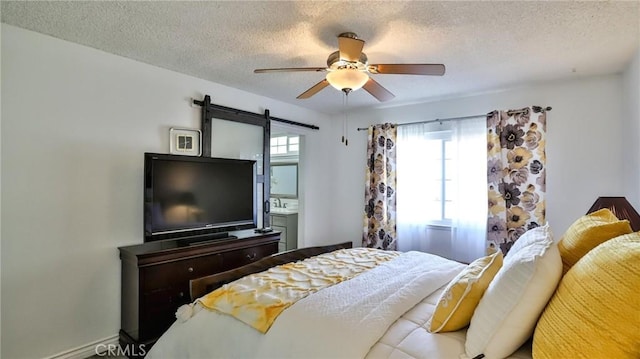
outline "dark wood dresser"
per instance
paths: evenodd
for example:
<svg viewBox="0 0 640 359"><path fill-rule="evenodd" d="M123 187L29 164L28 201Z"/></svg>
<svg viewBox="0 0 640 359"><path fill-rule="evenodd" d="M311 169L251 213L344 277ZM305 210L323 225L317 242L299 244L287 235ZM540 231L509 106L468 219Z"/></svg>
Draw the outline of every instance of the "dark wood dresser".
<svg viewBox="0 0 640 359"><path fill-rule="evenodd" d="M189 280L221 272L242 266L278 252L279 232L259 234L250 229L228 233L238 238L210 241L187 245L178 240L169 240L119 247L122 269L122 289L120 346L126 346L145 344L145 352L150 349L157 339L175 320L175 313L178 307L191 301L189 289Z"/></svg>

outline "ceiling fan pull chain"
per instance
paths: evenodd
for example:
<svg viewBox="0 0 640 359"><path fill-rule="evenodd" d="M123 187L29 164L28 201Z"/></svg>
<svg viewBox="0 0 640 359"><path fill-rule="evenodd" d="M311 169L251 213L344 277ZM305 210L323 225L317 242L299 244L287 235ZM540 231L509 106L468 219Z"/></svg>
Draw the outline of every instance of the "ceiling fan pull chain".
<svg viewBox="0 0 640 359"><path fill-rule="evenodd" d="M351 91L345 91L345 112L344 129L343 129L345 136L345 146L348 146L348 103L349 105L348 96L350 92Z"/></svg>
<svg viewBox="0 0 640 359"><path fill-rule="evenodd" d="M342 99L343 101L343 125L342 132L343 130L341 141L343 143L345 143L346 138L345 137L344 124L346 116L346 92L344 92L345 94Z"/></svg>

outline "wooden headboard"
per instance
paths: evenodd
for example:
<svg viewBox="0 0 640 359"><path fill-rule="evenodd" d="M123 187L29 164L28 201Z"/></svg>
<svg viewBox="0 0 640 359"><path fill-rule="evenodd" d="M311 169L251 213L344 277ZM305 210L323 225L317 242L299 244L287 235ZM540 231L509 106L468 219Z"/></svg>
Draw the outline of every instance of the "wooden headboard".
<svg viewBox="0 0 640 359"><path fill-rule="evenodd" d="M261 272L275 266L297 261L324 253L332 252L339 249L352 248L352 242L345 242L343 243L324 246L310 247L302 248L278 253L261 259L253 263L227 271L203 277L190 280L190 295L192 301L205 295L223 285L250 274Z"/></svg>

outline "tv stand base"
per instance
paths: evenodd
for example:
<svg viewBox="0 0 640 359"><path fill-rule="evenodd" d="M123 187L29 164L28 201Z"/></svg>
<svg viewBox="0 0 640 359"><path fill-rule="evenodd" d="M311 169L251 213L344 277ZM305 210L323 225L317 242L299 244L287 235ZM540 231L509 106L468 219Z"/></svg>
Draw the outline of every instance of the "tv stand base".
<svg viewBox="0 0 640 359"><path fill-rule="evenodd" d="M188 246L194 246L198 245L209 244L213 242L217 242L227 240L231 240L239 238L236 236L229 236L228 233L226 237L222 237L208 238L204 238L192 240L183 240L186 244Z"/></svg>

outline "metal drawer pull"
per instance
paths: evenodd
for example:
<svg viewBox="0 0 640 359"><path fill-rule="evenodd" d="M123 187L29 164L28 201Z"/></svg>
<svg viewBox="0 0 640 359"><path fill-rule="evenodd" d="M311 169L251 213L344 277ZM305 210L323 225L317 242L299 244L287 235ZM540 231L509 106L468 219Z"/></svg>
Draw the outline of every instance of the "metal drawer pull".
<svg viewBox="0 0 640 359"><path fill-rule="evenodd" d="M179 295L180 298L184 297L184 292L180 292Z"/></svg>
<svg viewBox="0 0 640 359"><path fill-rule="evenodd" d="M247 254L247 259L252 260L254 260L257 256L257 255L255 252L251 254Z"/></svg>
<svg viewBox="0 0 640 359"><path fill-rule="evenodd" d="M189 267L188 270L188 272L193 272L194 271L193 267Z"/></svg>

